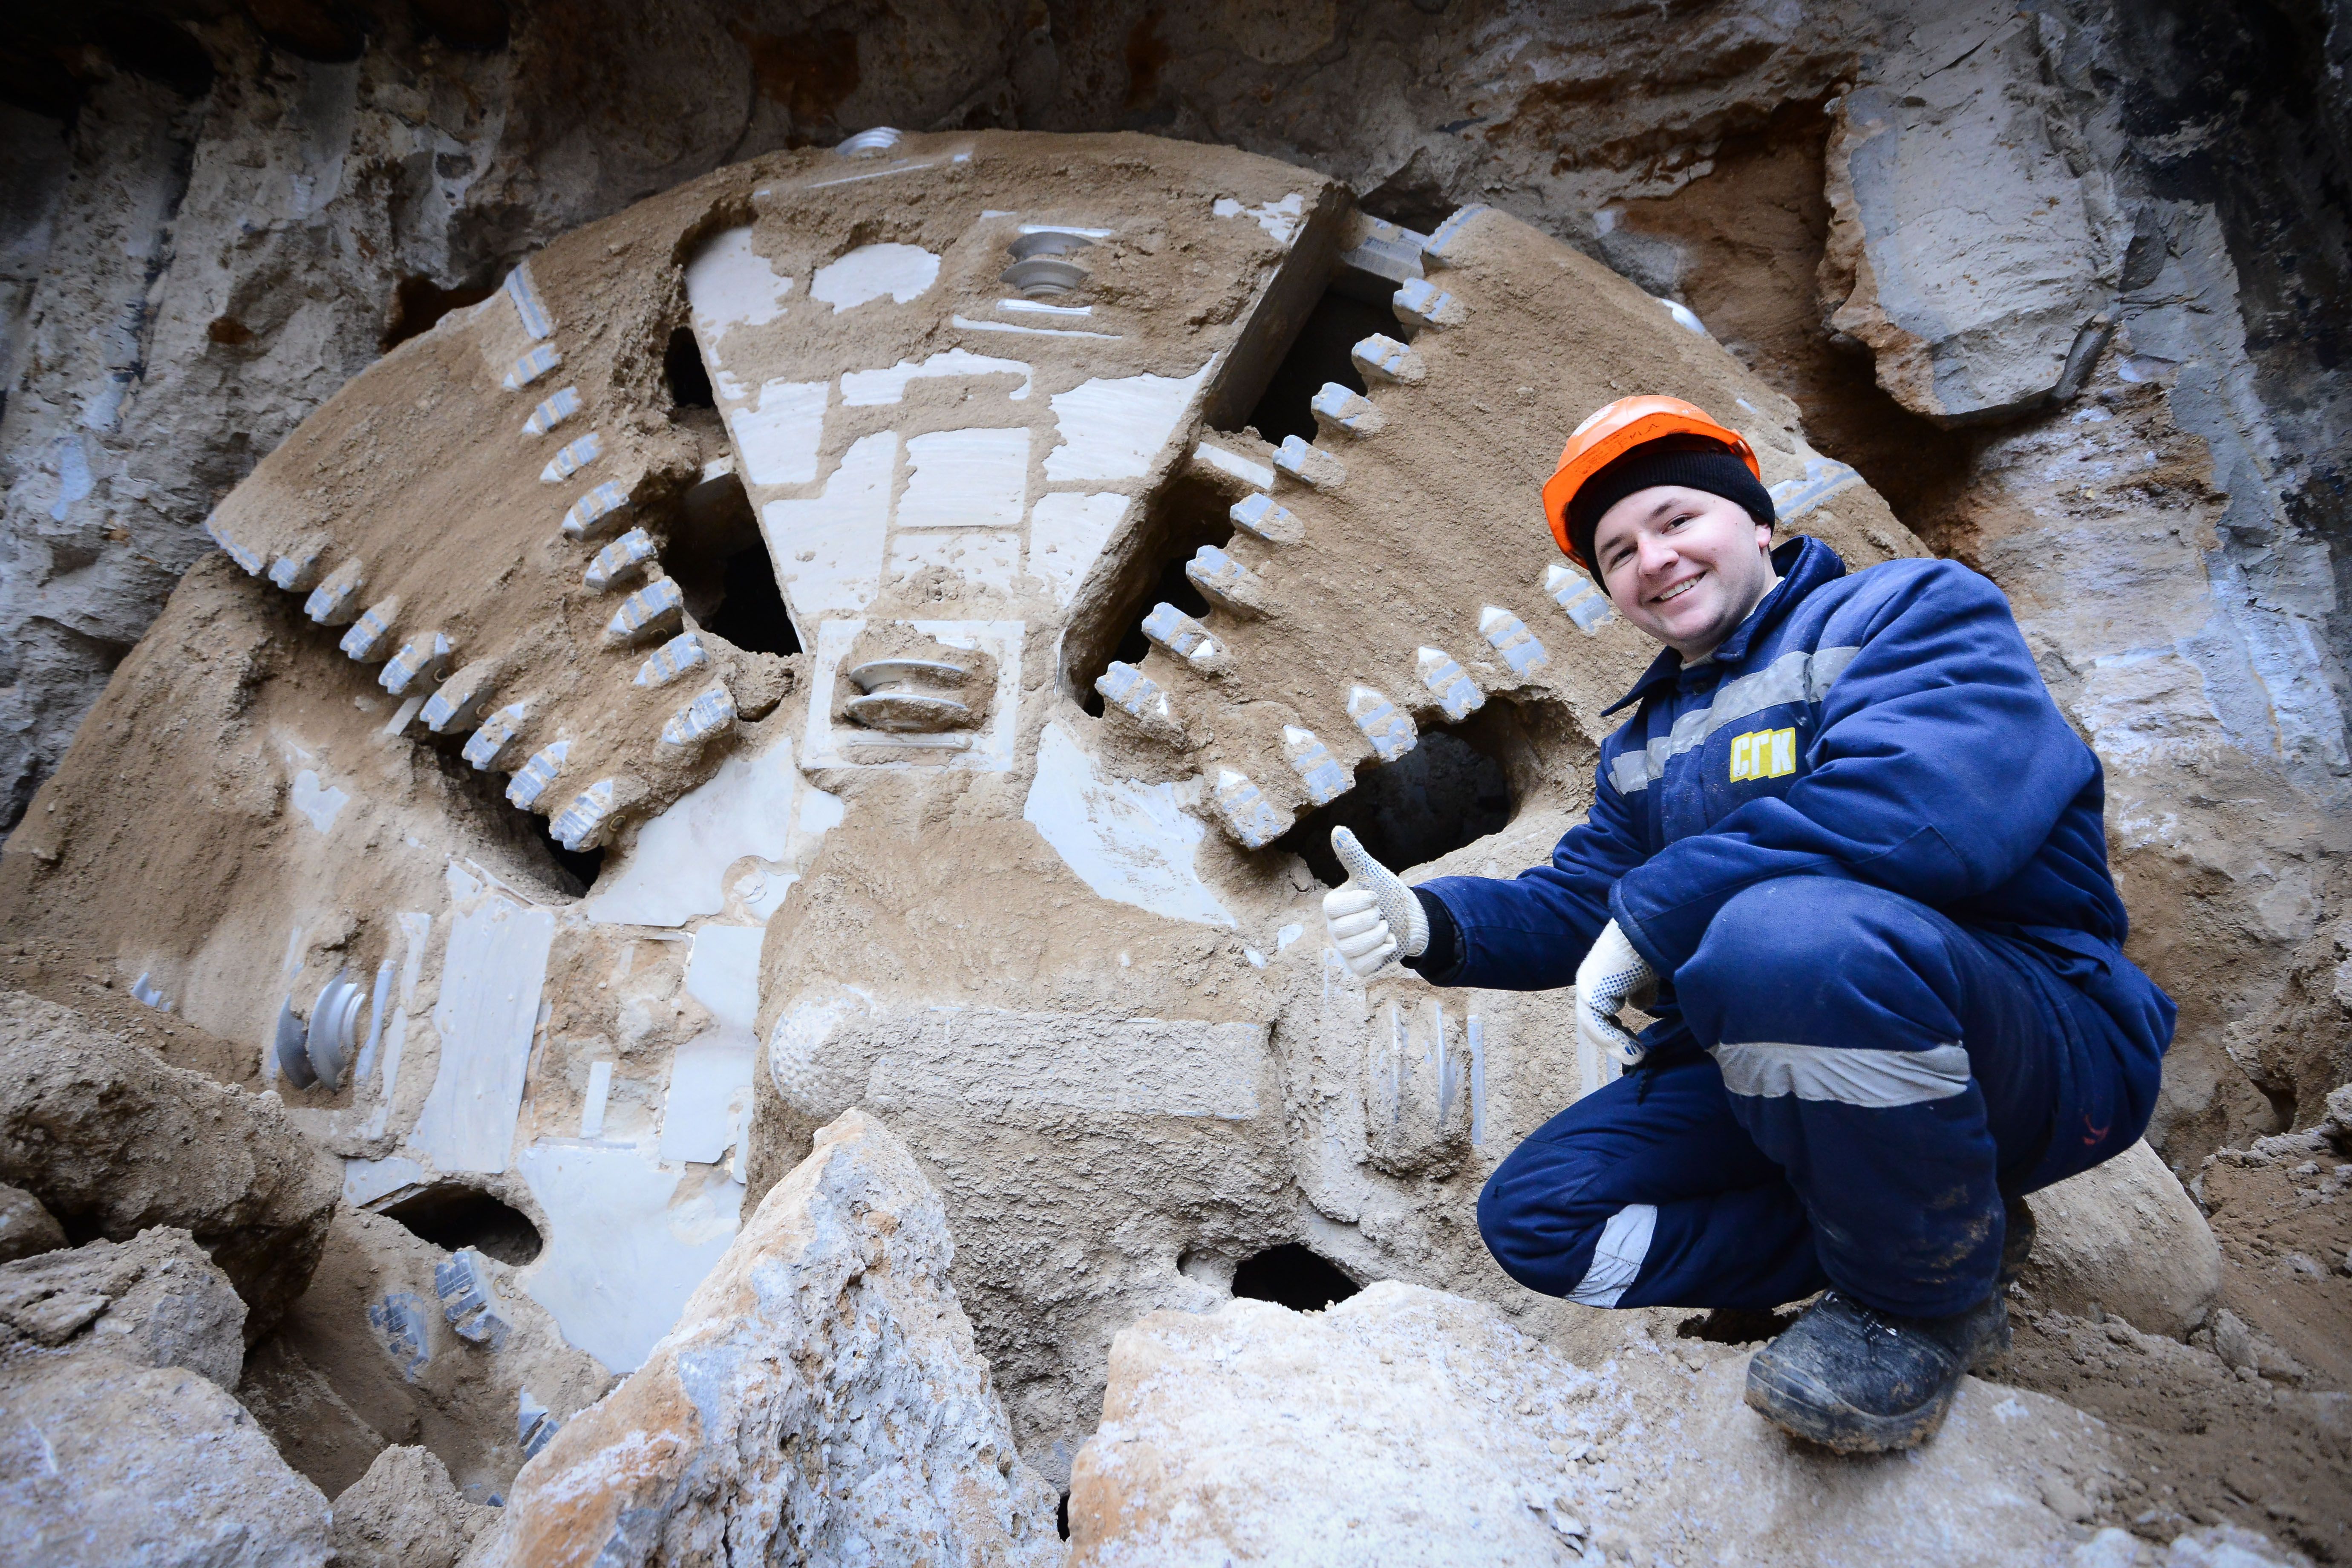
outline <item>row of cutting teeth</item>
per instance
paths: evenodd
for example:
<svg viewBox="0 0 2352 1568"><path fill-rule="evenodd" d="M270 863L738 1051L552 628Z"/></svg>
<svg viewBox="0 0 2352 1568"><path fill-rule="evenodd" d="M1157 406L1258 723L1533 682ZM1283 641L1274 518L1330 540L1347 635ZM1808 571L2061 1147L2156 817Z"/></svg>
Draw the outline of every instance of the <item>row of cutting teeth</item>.
<svg viewBox="0 0 2352 1568"><path fill-rule="evenodd" d="M521 699L485 713L499 679L497 660L478 661L451 672L457 650L449 636L437 628L414 632L395 642L404 605L396 594L361 607L367 570L355 556L325 572L331 539L312 534L268 562L228 536L214 519L206 531L241 567L282 589L307 593L303 612L318 625L346 627L339 648L359 663L383 663L377 682L394 698L426 694L418 715L434 734L472 731L461 754L476 770L488 771L509 752L532 717L532 700ZM635 673L636 687L660 687L709 664L697 634L678 631L684 603L675 582L657 575L625 598L604 630L607 646L621 647L668 637ZM503 288L528 335L539 341L510 367L502 383L509 392L530 387L562 366L564 360L526 263L510 271ZM658 737L664 747L690 749L731 726L736 718L731 694L715 683L670 717ZM551 832L567 848L580 850L600 838L619 791L616 779L593 783L552 816ZM588 586L603 593L657 567L651 536L634 528L598 551L583 575ZM592 539L622 521L632 503L619 483L605 480L572 500L560 523L565 538ZM513 805L534 809L565 763L572 742L559 739L535 752L516 772L506 793ZM547 462L540 478L550 484L571 479L605 456L602 435L592 430L562 447ZM577 386L565 386L540 401L520 426L524 437L541 437L580 412L584 403Z"/></svg>
<svg viewBox="0 0 2352 1568"><path fill-rule="evenodd" d="M1257 849L1279 837L1296 823L1298 811L1276 805L1245 773L1222 764L1216 769L1213 795L1222 826L1244 848ZM1359 683L1350 686L1345 707L1377 763L1395 763L1418 745L1419 729L1406 709L1375 688ZM1354 786L1354 773L1339 762L1325 742L1305 727L1285 726L1281 736L1284 759L1297 778L1310 808L1327 805ZM1423 645L1415 649L1416 671L1434 705L1449 722L1460 722L1486 705L1486 694L1456 658L1441 648ZM1547 650L1518 617L1501 606L1487 605L1480 609L1479 632L1515 673L1525 678L1549 661Z"/></svg>
<svg viewBox="0 0 2352 1568"><path fill-rule="evenodd" d="M1217 765L1213 795L1222 826L1244 847L1258 848L1278 837L1296 821L1297 813L1276 804L1238 769ZM1204 545L1185 566L1185 576L1213 605L1241 621L1273 613L1276 600L1261 578L1222 549ZM1145 617L1141 628L1150 641L1208 676L1221 675L1230 666L1227 650L1207 626L1163 601ZM1392 763L1415 746L1419 734L1411 716L1382 692L1358 683L1349 689L1346 708L1379 763ZM1133 665L1114 661L1096 689L1150 732L1172 742L1182 730L1165 690ZM1285 726L1282 751L1312 807L1325 805L1353 787L1354 778L1323 740L1303 727ZM1370 397L1329 382L1312 399L1311 409L1323 437L1359 439L1375 437L1385 426L1385 416ZM1349 356L1368 384L1416 386L1428 380L1427 362L1406 342L1378 333L1355 343ZM1277 479L1328 493L1347 482L1347 465L1331 451L1293 435L1274 451ZM1235 530L1277 550L1299 543L1306 531L1298 516L1266 493L1252 493L1229 510ZM1457 661L1439 649L1423 647L1417 654L1422 677L1450 721L1465 718L1486 700ZM1419 279L1397 289L1391 302L1400 320L1415 329L1445 330L1466 320L1467 310L1449 293ZM1514 667L1524 674L1545 658L1540 646L1509 613L1488 605L1480 622L1498 648L1510 640Z"/></svg>
<svg viewBox="0 0 2352 1568"><path fill-rule="evenodd" d="M1278 803L1244 771L1218 763L1212 791L1221 826L1243 847L1257 849L1281 837L1297 820L1298 811ZM1186 576L1211 604L1240 621L1273 614L1276 600L1261 578L1221 550L1204 546L1185 567ZM1406 709L1375 688L1359 683L1350 686L1345 708L1377 763L1394 763L1418 744L1419 730ZM1354 786L1354 774L1324 740L1304 727L1284 726L1281 752L1310 809L1328 805ZM1209 626L1170 604L1160 603L1145 617L1141 628L1150 641L1209 678L1230 668L1231 654ZM1148 731L1172 742L1183 730L1167 692L1132 664L1114 663L1096 687ZM1486 695L1457 658L1441 647L1417 647L1414 667L1430 700L1448 722L1461 722L1485 705ZM1321 440L1350 441L1378 437L1387 418L1374 399L1335 383L1326 384L1310 403ZM1428 362L1404 341L1376 334L1355 344L1349 356L1368 385L1420 386L1429 379ZM1542 644L1517 616L1501 605L1485 605L1476 616L1479 634L1515 674L1525 678L1549 660ZM1273 454L1278 479L1317 492L1335 489L1348 479L1345 461L1324 447L1292 435ZM1467 320L1468 310L1457 298L1425 279L1412 279L1395 291L1391 306L1410 329L1444 331ZM1230 509L1236 530L1276 549L1299 542L1305 531L1297 516L1269 495L1253 494ZM1610 617L1608 603L1582 575L1551 566L1543 589L1588 636ZM1433 236L1424 254L1447 245L1475 209L1465 209Z"/></svg>
<svg viewBox="0 0 2352 1568"><path fill-rule="evenodd" d="M616 648L667 638L637 667L633 685L657 689L710 664L698 633L681 630L683 595L675 581L659 574L656 547L646 531L633 526L597 549L582 574L584 585L599 593L617 591L641 577L650 579L626 595L604 628L603 641ZM723 684L713 683L668 718L657 741L664 749L690 751L732 726L737 717L732 695ZM565 847L577 850L599 839L619 801L617 779L598 779L551 816L550 832ZM592 542L623 523L632 510L631 498L617 481L604 480L576 496L563 514L559 531L570 542ZM572 742L562 737L534 752L513 776L507 791L510 803L533 809L565 767ZM488 769L509 749L530 716L527 700L499 709L477 731L463 753L477 769ZM543 482L569 479L603 457L602 438L593 431L558 449L541 472ZM539 404L522 426L529 437L544 436L578 411L581 402L576 388L564 388ZM527 355L507 380L512 390L530 384L555 363L537 364Z"/></svg>

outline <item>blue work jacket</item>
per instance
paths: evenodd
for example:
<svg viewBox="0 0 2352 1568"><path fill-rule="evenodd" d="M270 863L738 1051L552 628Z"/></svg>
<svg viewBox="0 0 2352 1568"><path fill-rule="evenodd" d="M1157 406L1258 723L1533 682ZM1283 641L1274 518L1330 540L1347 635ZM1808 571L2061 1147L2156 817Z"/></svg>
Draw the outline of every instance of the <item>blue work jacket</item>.
<svg viewBox="0 0 2352 1568"><path fill-rule="evenodd" d="M1420 885L1453 920L1453 952L1422 972L1436 984L1526 991L1567 985L1601 928L1611 918L1669 983L1727 900L1759 881L1796 876L1848 877L1899 892L2037 957L2052 973L2087 991L2128 1038L2158 1055L2169 1044L2175 1007L2121 952L2128 921L2105 862L2102 765L2051 700L2002 594L1984 577L1951 561L1904 559L1853 575L1824 543L1801 537L1773 552L1781 581L1712 657L1690 666L1666 649L1610 712L1638 703L1634 715L1603 743L1589 818L1560 839L1549 862L1512 879L1443 878Z"/></svg>

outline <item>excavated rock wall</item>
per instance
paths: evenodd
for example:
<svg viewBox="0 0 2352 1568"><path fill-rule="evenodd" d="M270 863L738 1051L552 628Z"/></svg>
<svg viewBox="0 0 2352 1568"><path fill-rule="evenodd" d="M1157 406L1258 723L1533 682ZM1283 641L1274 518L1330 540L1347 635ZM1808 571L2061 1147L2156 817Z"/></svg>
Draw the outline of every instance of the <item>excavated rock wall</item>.
<svg viewBox="0 0 2352 1568"><path fill-rule="evenodd" d="M907 137L892 148L784 153L728 168L570 234L341 389L211 514L225 552L191 570L0 857L0 940L54 969L71 952L247 1049L295 1123L342 1157L347 1204L325 1271L246 1384L323 1489L355 1482L378 1447L423 1435L470 1496L505 1482L534 1418L570 1419L595 1383L565 1364L512 1365L543 1312L606 1373L637 1367L814 1127L857 1106L887 1118L931 1170L962 1243L955 1268L1025 1456L1056 1480L1094 1421L1110 1335L1144 1310L1217 1302L1261 1254L1309 1247L1342 1270L1469 1289L1558 1328L1565 1310L1515 1290L1478 1247L1469 1202L1501 1155L1604 1072L1570 1049L1560 995L1434 994L1410 974L1361 986L1313 939L1328 812L1434 826L1393 858L1499 874L1539 859L1582 805L1607 707L1649 656L1583 578L1527 552L1510 510L1542 477L1549 437L1622 384L1664 385L1719 409L1751 437L1788 529L1824 538L1858 569L1923 549L1857 474L1810 447L1797 409L1655 297L1537 227L1479 205L1418 237L1366 219L1321 176L1252 155L1160 139L982 132ZM737 689L745 668L691 595L700 491L731 489L799 644L769 705L679 747L652 733L667 667ZM378 1244L394 1219L451 1251L430 1287L465 1348L443 1342L412 1258ZM426 1211L482 1213L503 1202L533 1245L468 1251ZM667 654L614 648L604 617L668 590ZM666 342L701 362L717 406L682 405L646 367ZM388 689L429 633L456 644L433 700ZM535 836L540 820L605 853L588 897ZM595 538L567 537L591 485L621 499ZM1317 392L1312 421L1262 387L1343 374ZM1300 316L1348 328L1293 370ZM654 552L616 583L603 563L632 535ZM1040 265L1068 289L1043 300L1007 290ZM1198 593L1201 621L1151 596ZM1465 812L1503 831L1464 843Z"/></svg>
<svg viewBox="0 0 2352 1568"><path fill-rule="evenodd" d="M1351 1272L1482 1297L1559 1343L1580 1321L1507 1286L1478 1247L1467 1201L1502 1152L1603 1073L1570 1052L1559 1000L1352 983L1319 951L1310 809L1386 811L1485 758L1500 828L1423 870L1506 873L1538 859L1581 806L1602 713L1643 652L1550 558L1524 503L1562 429L1609 395L1663 387L1723 412L1756 439L1785 521L1866 565L1930 547L1975 563L2009 591L2054 692L2109 766L2111 847L2137 924L2132 952L2185 1005L2153 1145L2172 1166L2316 1119L2347 1062L2342 614L2337 596L2342 104L2325 90L2328 13L1731 5L1584 9L1412 5L826 12L464 7L130 11L0 37L11 117L1 255L4 704L18 807L0 873L0 957L182 1008L346 1165L321 1282L247 1365L238 1393L315 1483L340 1492L385 1445L424 1440L478 1501L650 1349L819 1123L860 1106L906 1139L956 1231L956 1280L1027 1462L1060 1481L1098 1412L1115 1331L1147 1310L1215 1307L1246 1259L1299 1241ZM555 520L611 478L709 679L666 689L600 629L623 598ZM678 549L729 493L771 565L802 652L777 660L720 637ZM1281 447L1252 403L1327 281L1396 336L1335 341L1366 386ZM497 1199L533 1237L509 1259L436 1246L387 1216ZM348 975L371 1025L342 1080L298 1085L304 1021ZM1035 229L1091 240L1064 304L1001 298L994 269ZM511 740L465 703L436 712L378 675L439 633L456 641L442 700L496 692ZM2202 1273L2158 1285L2142 1324L2254 1343ZM349 567L394 632L358 650L331 592ZM2090 1246L2042 1285L2060 1312L2101 1311ZM1141 138L1006 138L998 126L1142 129L1283 158ZM932 130L862 163L827 145L877 121ZM554 858L515 802L606 863ZM706 684L725 722L665 742ZM2184 1218L2150 1157L2148 1226ZM698 361L717 406L670 406ZM1359 787L1329 806L1318 747ZM545 757L541 797L503 783Z"/></svg>
<svg viewBox="0 0 2352 1568"><path fill-rule="evenodd" d="M558 233L721 163L868 127L1131 128L1236 145L1329 171L1377 214L1423 229L1465 200L1511 210L1683 303L1803 411L1822 451L1855 463L1929 541L1990 572L2016 599L2054 689L2109 764L2116 856L2142 931L2133 951L2186 1005L2157 1141L2177 1163L2309 1117L2347 1066L2339 921L2346 774L2345 394L2332 369L2347 333L2344 93L2326 64L2352 49L2331 5L2265 0L2220 9L2075 1L1931 8L1897 0L1575 8L1424 0L1291 6L1097 5L548 8L519 4L243 7L209 4L8 24L0 229L0 766L12 823L173 583L208 547L197 526L221 495L353 372Z"/></svg>

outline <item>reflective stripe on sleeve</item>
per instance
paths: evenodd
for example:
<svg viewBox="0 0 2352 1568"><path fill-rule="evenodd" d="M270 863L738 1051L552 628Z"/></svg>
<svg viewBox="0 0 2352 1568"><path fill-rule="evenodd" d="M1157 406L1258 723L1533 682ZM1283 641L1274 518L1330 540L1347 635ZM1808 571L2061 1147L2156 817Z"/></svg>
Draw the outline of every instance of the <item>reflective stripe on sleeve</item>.
<svg viewBox="0 0 2352 1568"><path fill-rule="evenodd" d="M1720 1045L1711 1048L1729 1093L1759 1099L1794 1095L1797 1099L1879 1109L1932 1101L1962 1093L1971 1079L1967 1050L1957 1042L1921 1051L1754 1043Z"/></svg>
<svg viewBox="0 0 2352 1568"><path fill-rule="evenodd" d="M1654 1230L1657 1211L1654 1205L1637 1204L1621 1209L1607 1220L1587 1272L1568 1299L1593 1307L1614 1308L1623 1292L1634 1282L1643 1264Z"/></svg>
<svg viewBox="0 0 2352 1568"><path fill-rule="evenodd" d="M1622 752L1611 765L1610 780L1622 795L1639 792L1662 776L1669 760L1701 745L1717 730L1769 708L1793 702L1819 703L1860 651L1858 645L1786 653L1760 670L1725 683L1707 708L1682 715L1666 736L1651 741L1643 751Z"/></svg>

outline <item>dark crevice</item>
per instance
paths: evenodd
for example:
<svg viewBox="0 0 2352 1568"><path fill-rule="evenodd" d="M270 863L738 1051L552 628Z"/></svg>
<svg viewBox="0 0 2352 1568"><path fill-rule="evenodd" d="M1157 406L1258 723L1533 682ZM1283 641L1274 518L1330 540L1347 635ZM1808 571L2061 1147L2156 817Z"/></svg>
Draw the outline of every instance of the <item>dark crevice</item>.
<svg viewBox="0 0 2352 1568"><path fill-rule="evenodd" d="M366 49L370 19L355 7L325 0L247 0L246 8L268 43L286 53L314 63L342 64L357 60Z"/></svg>
<svg viewBox="0 0 2352 1568"><path fill-rule="evenodd" d="M1206 616L1211 606L1182 570L1202 545L1226 546L1234 534L1227 500L1204 484L1181 475L1156 497L1114 589L1096 601L1106 607L1098 616L1075 623L1065 643L1066 668L1072 691L1087 712L1099 717L1105 705L1094 684L1114 660L1138 664L1150 649L1139 624L1158 602L1167 602L1197 617Z"/></svg>
<svg viewBox="0 0 2352 1568"><path fill-rule="evenodd" d="M526 1215L485 1191L456 1182L442 1182L380 1211L421 1238L451 1252L469 1246L489 1258L515 1266L526 1265L539 1256L542 1244L541 1234Z"/></svg>
<svg viewBox="0 0 2352 1568"><path fill-rule="evenodd" d="M410 0L410 14L415 31L421 36L434 37L450 47L471 52L494 52L508 47L512 24L506 0Z"/></svg>
<svg viewBox="0 0 2352 1568"><path fill-rule="evenodd" d="M576 851L566 848L551 832L549 820L534 816L533 819L544 846L555 862L578 886L577 897L584 897L594 886L603 866L605 851L602 847Z"/></svg>
<svg viewBox="0 0 2352 1568"><path fill-rule="evenodd" d="M1235 1297L1271 1301L1297 1311L1321 1310L1360 1291L1361 1286L1336 1266L1302 1244L1290 1242L1260 1252L1240 1262L1234 1276L1233 1293Z"/></svg>
<svg viewBox="0 0 2352 1568"><path fill-rule="evenodd" d="M745 651L786 656L802 650L779 586L764 542L758 542L729 554L720 565L721 598L715 611L704 624L709 631Z"/></svg>
<svg viewBox="0 0 2352 1568"><path fill-rule="evenodd" d="M494 291L495 284L463 284L445 289L425 276L404 276L397 284L380 344L386 351L429 330L448 312L480 302ZM214 341L226 341L219 332L220 321L215 322Z"/></svg>
<svg viewBox="0 0 2352 1568"><path fill-rule="evenodd" d="M1070 1492L1066 1489L1060 1495L1057 1509L1057 1531L1060 1538L1066 1541L1070 1538L1069 1509Z"/></svg>
<svg viewBox="0 0 2352 1568"><path fill-rule="evenodd" d="M747 652L785 655L800 652L803 647L778 584L763 536L740 479L730 472L696 486L685 496L659 552L662 569L678 584L688 616L702 629Z"/></svg>
<svg viewBox="0 0 2352 1568"><path fill-rule="evenodd" d="M715 408L714 390L700 354L698 345L690 329L682 325L672 331L664 353L664 375L674 408Z"/></svg>
<svg viewBox="0 0 2352 1568"><path fill-rule="evenodd" d="M1338 888L1347 877L1329 844L1332 828L1348 826L1377 860L1395 870L1423 865L1504 828L1514 813L1508 773L1486 734L1477 736L1484 745L1450 728L1425 727L1413 749L1392 763L1362 765L1354 788L1327 805L1303 816L1270 849L1301 857L1322 884Z"/></svg>
<svg viewBox="0 0 2352 1568"><path fill-rule="evenodd" d="M0 25L0 100L71 126L89 89L110 74L110 66L194 100L208 92L216 76L214 62L203 44L179 23L142 7L18 5Z"/></svg>
<svg viewBox="0 0 2352 1568"><path fill-rule="evenodd" d="M1725 1344L1747 1344L1770 1341L1794 1324L1799 1313L1793 1310L1784 1313L1761 1309L1718 1308L1685 1319L1676 1327L1676 1336Z"/></svg>
<svg viewBox="0 0 2352 1568"><path fill-rule="evenodd" d="M1397 335L1400 323L1388 305L1357 299L1336 289L1328 290L1307 317L1254 409L1249 421L1264 439L1276 445L1293 434L1311 442L1318 432L1309 405L1325 384L1334 382L1361 395L1367 388L1349 354L1356 342L1374 334Z"/></svg>

